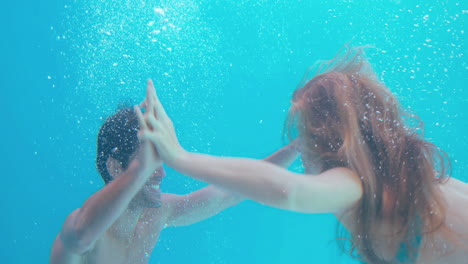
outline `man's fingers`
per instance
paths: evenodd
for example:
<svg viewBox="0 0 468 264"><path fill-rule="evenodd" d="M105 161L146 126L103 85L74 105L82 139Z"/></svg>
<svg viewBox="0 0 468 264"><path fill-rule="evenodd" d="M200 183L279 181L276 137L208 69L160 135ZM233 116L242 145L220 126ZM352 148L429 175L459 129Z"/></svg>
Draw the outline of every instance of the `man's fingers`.
<svg viewBox="0 0 468 264"><path fill-rule="evenodd" d="M157 142L158 144L158 139L156 135L152 133L142 133L140 137L140 140L145 141L145 140L151 142L156 147ZM155 150L157 153L157 148Z"/></svg>
<svg viewBox="0 0 468 264"><path fill-rule="evenodd" d="M140 128L140 130L147 130L147 126L142 113L139 107L135 105L134 108L134 110L137 116L138 121Z"/></svg>
<svg viewBox="0 0 468 264"><path fill-rule="evenodd" d="M138 106L141 108L147 108L147 100L146 99L142 101Z"/></svg>

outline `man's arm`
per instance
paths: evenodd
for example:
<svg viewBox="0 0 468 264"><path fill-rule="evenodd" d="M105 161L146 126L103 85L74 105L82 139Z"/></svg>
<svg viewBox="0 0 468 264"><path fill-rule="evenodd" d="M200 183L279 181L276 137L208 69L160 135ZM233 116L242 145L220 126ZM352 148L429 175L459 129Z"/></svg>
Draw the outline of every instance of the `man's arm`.
<svg viewBox="0 0 468 264"><path fill-rule="evenodd" d="M264 159L263 160L268 162L279 166L284 168L288 168L297 158L299 153L297 144L299 143L296 139L289 144L283 147Z"/></svg>
<svg viewBox="0 0 468 264"><path fill-rule="evenodd" d="M154 147L144 139L139 148L139 152L136 157L130 164L126 171L110 183L86 200L82 207L75 210L68 216L58 236L53 245L50 263L67 263L64 259L72 258L73 255L82 254L90 249L93 245L102 235L117 219L124 211L130 202L157 168L161 166L161 162ZM144 123L140 123L140 134L146 133L148 129ZM139 109L135 109L140 121L143 117Z"/></svg>
<svg viewBox="0 0 468 264"><path fill-rule="evenodd" d="M62 228L53 245L51 257L51 263L67 263L62 259L71 259L75 255L79 255L89 250L93 245L114 222L121 215L135 195L141 188L148 177L152 172L141 170L138 160L134 160L123 174L87 199L81 208L74 210L67 218Z"/></svg>
<svg viewBox="0 0 468 264"><path fill-rule="evenodd" d="M213 185L210 185L194 192L184 195L179 195L164 193L165 198L169 211L167 226L168 227L184 226L193 224L206 219L217 214L222 211L232 206L236 205L244 199L241 195L226 191Z"/></svg>
<svg viewBox="0 0 468 264"><path fill-rule="evenodd" d="M163 194L166 196L165 201L167 201L170 212L167 225L170 226L180 226L189 225L203 220L215 215L223 210L235 205L244 200L245 198L239 194L228 191L213 185L209 186L186 195ZM263 160L283 167L287 167L294 161L298 154L295 146L295 142L294 142L280 149Z"/></svg>
<svg viewBox="0 0 468 264"><path fill-rule="evenodd" d="M138 160L134 160L126 171L119 177L110 183L86 200L82 207L75 210L68 216L59 235L59 237L64 247L73 252L79 254L86 252L94 243L115 221L121 215L135 195L141 188L151 174L151 172L142 172L140 168Z"/></svg>

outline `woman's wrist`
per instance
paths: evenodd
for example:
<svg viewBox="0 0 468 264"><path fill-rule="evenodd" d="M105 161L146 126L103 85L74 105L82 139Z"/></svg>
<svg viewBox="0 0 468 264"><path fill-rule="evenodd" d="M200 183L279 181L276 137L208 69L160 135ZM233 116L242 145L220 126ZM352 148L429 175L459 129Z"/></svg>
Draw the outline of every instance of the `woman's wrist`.
<svg viewBox="0 0 468 264"><path fill-rule="evenodd" d="M166 164L170 167L176 170L178 170L188 161L190 154L189 152L182 148L181 148L176 151L175 152L170 159L165 161Z"/></svg>

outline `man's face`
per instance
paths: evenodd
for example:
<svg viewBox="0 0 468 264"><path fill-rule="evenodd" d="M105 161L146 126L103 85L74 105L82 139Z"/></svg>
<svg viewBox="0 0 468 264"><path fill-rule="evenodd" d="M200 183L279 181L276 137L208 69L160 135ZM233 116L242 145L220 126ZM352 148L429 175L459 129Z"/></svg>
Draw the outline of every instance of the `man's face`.
<svg viewBox="0 0 468 264"><path fill-rule="evenodd" d="M165 172L162 166L160 168L154 171L152 176L150 177L137 195L141 200L142 198L145 207L156 208L160 207L162 204L160 186L162 180L165 176Z"/></svg>
<svg viewBox="0 0 468 264"><path fill-rule="evenodd" d="M133 200L143 207L148 208L159 208L162 204L161 194L160 187L162 180L165 176L165 169L161 166L160 168L156 169L139 191L135 196ZM139 152L138 150L129 157L131 161L137 158Z"/></svg>
<svg viewBox="0 0 468 264"><path fill-rule="evenodd" d="M147 180L140 190L133 199L133 201L140 206L147 208L159 208L162 204L160 186L162 180L165 176L165 172L162 166L156 170L152 174ZM120 165L117 175L111 175L114 179L119 177L123 174L122 171L124 171ZM136 158L138 151L130 156L130 161Z"/></svg>

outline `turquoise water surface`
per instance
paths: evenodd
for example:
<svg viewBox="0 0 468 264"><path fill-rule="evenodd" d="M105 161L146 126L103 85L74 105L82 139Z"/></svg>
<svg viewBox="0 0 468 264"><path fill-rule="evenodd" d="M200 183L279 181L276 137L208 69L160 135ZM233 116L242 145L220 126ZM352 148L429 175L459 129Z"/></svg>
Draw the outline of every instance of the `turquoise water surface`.
<svg viewBox="0 0 468 264"><path fill-rule="evenodd" d="M403 105L418 114L426 124L425 137L448 152L452 160L454 177L468 182L467 92L468 76L466 24L468 1L345 0L341 1L217 0L133 1L34 1L6 3L2 13L1 69L3 140L0 151L4 175L0 189L4 198L2 202L1 249L2 263L47 263L52 243L67 215L103 186L94 164L97 129L123 99L136 103L143 99L146 79L153 78L161 99L174 122L182 145L191 151L227 156L262 158L283 145L282 129L291 96L306 69L318 60L329 59L346 43L372 46L368 54L379 76L400 99ZM164 230L149 263L227 263L285 264L290 263L357 263L339 253L334 241L336 221L332 215L309 215L282 211L248 201L195 225ZM196 190L206 184L185 177L168 168L162 191L181 194ZM293 164L291 170L302 171L300 164Z"/></svg>

